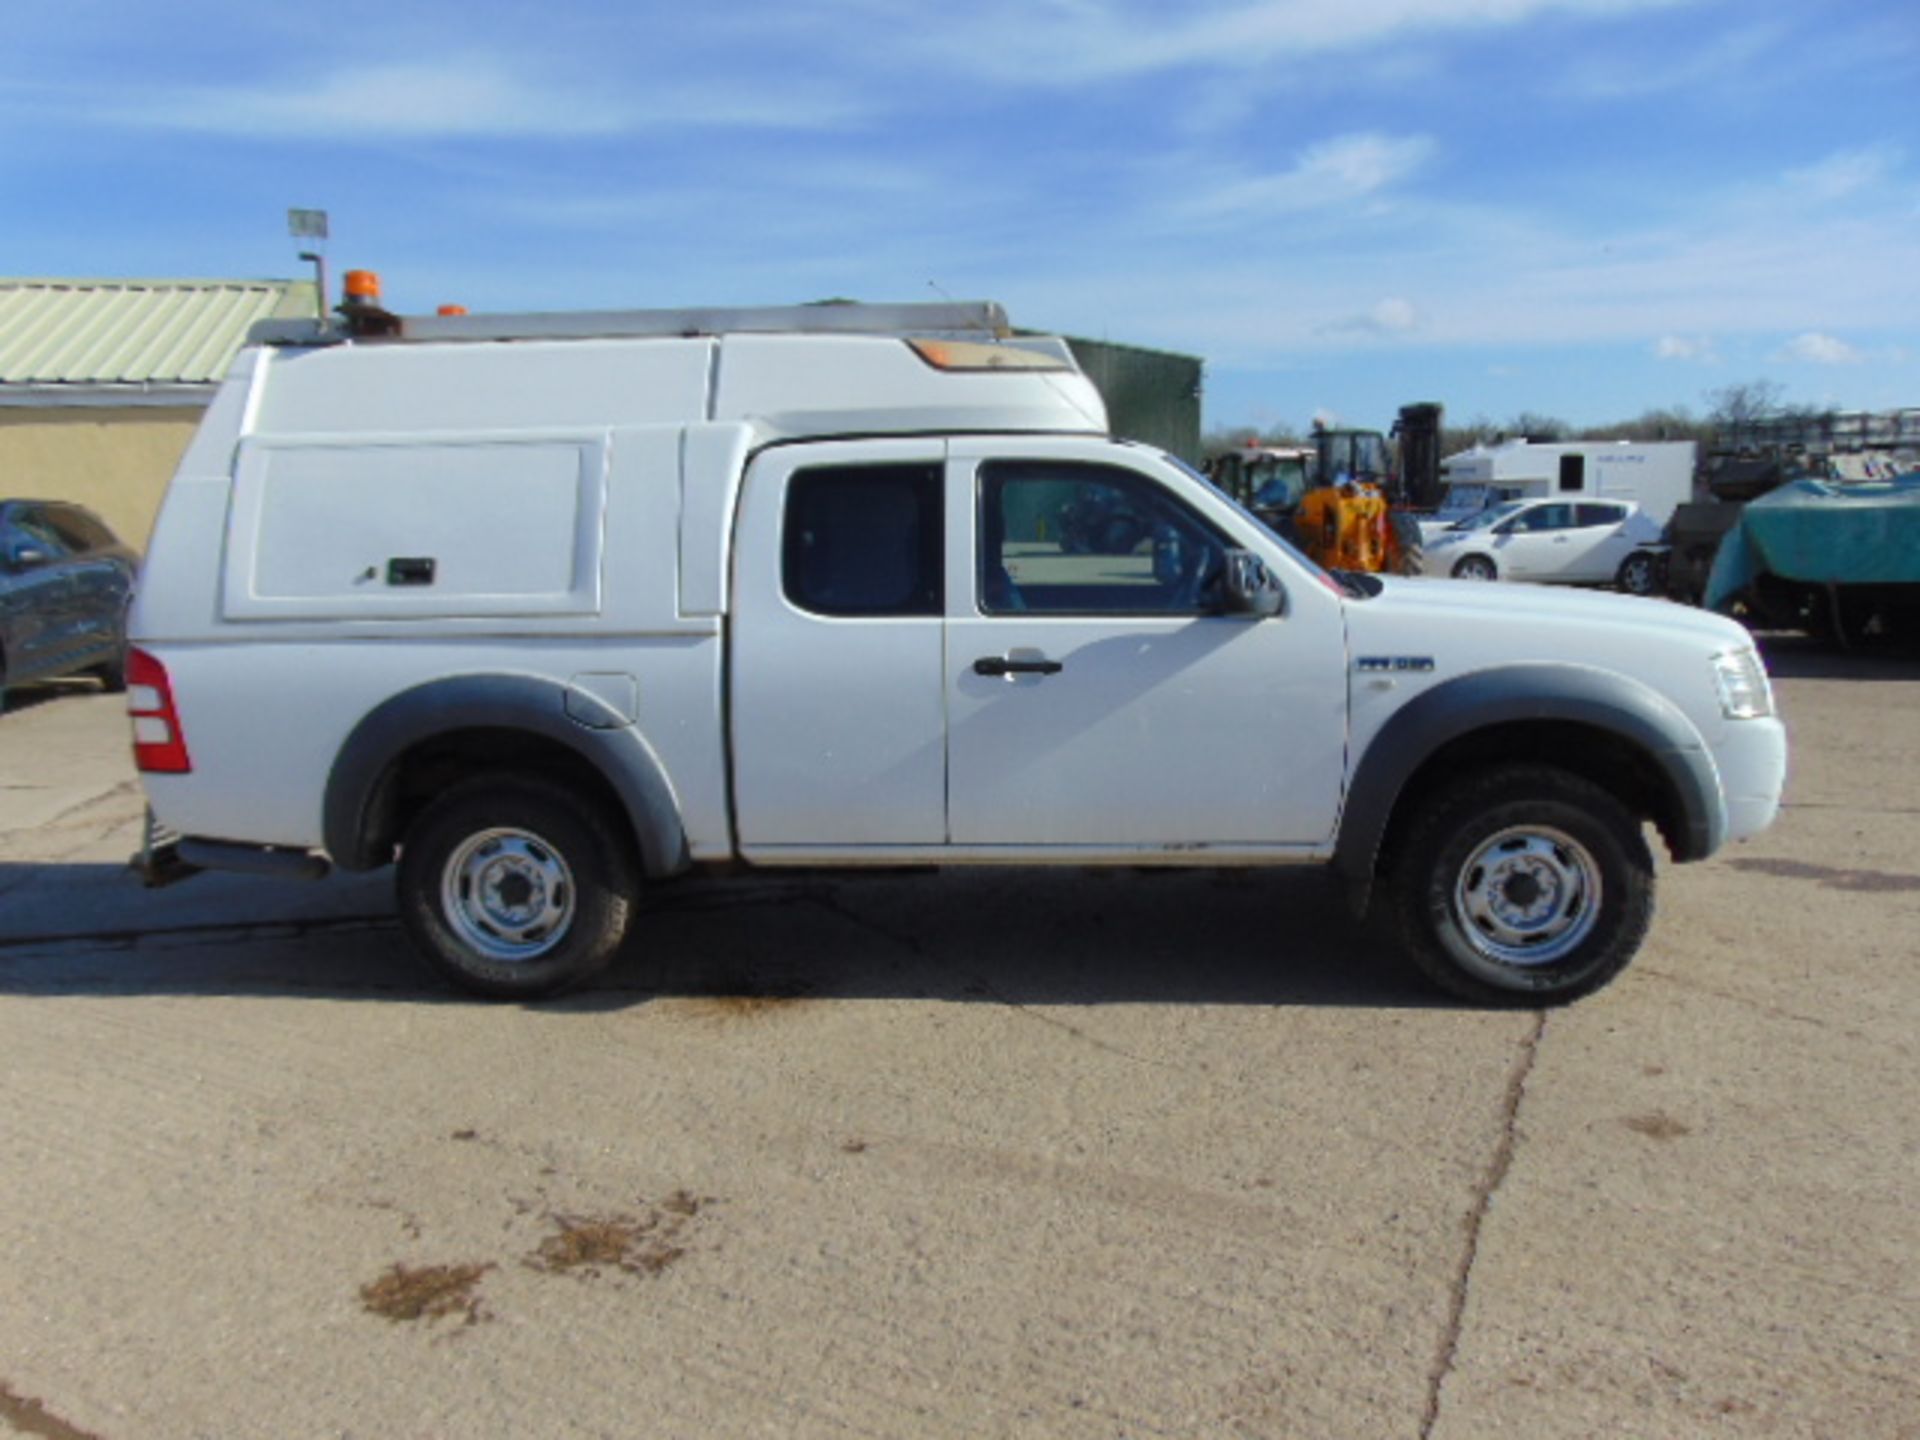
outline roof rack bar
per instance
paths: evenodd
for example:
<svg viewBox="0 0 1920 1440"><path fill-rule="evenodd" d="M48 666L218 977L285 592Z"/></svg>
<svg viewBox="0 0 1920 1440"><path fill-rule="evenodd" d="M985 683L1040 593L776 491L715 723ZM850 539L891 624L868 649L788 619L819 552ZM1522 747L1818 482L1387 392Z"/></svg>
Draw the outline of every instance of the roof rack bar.
<svg viewBox="0 0 1920 1440"><path fill-rule="evenodd" d="M1011 334L1006 312L997 302L950 302L879 304L829 303L794 306L562 312L399 317L399 339L421 341L482 341L632 337L690 337L741 333L909 335L933 338L1003 338ZM322 328L311 321L281 321L256 324L250 337L258 343L307 344L345 337L337 326Z"/></svg>

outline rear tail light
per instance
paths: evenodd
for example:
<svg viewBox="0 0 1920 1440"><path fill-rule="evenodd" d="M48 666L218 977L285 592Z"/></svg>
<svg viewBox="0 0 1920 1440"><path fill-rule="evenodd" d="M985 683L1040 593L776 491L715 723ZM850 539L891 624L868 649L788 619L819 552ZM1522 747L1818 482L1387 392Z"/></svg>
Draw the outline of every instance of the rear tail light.
<svg viewBox="0 0 1920 1440"><path fill-rule="evenodd" d="M137 769L143 772L188 773L192 768L165 666L145 651L133 649L129 650L126 671L128 708L132 723L134 756Z"/></svg>

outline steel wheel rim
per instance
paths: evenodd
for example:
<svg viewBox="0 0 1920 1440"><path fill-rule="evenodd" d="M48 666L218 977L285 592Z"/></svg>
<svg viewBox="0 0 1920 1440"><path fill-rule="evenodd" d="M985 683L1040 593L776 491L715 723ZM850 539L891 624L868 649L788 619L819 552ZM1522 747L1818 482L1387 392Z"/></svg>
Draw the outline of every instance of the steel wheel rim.
<svg viewBox="0 0 1920 1440"><path fill-rule="evenodd" d="M523 963L540 958L556 947L568 932L576 911L576 890L569 866L556 848L532 832L510 827L495 827L471 835L450 855L442 874L442 906L445 917L463 942L487 959L504 963Z"/></svg>
<svg viewBox="0 0 1920 1440"><path fill-rule="evenodd" d="M1479 956L1501 965L1528 968L1555 963L1567 957L1592 933L1600 915L1603 893L1599 864L1588 849L1563 831L1542 825L1507 827L1479 844L1460 868L1453 892L1454 915L1467 942Z"/></svg>

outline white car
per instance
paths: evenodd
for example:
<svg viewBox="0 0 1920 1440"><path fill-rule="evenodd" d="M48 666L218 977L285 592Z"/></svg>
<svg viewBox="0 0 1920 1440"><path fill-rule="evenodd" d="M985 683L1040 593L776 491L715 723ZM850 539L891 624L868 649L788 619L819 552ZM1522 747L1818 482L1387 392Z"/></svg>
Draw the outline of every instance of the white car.
<svg viewBox="0 0 1920 1440"><path fill-rule="evenodd" d="M1631 501L1545 499L1499 504L1430 537L1425 545L1424 570L1430 576L1485 580L1515 580L1575 584L1612 584L1631 594L1650 595L1657 587L1662 528Z"/></svg>

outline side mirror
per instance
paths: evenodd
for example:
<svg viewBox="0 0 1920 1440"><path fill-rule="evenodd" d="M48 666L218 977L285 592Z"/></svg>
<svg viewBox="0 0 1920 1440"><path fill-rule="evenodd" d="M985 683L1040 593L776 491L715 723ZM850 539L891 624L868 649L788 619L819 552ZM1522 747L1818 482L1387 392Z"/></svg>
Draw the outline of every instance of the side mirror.
<svg viewBox="0 0 1920 1440"><path fill-rule="evenodd" d="M28 543L21 543L14 546L6 556L8 568L17 573L24 573L47 564L50 558L49 554L41 547Z"/></svg>
<svg viewBox="0 0 1920 1440"><path fill-rule="evenodd" d="M1247 615L1259 618L1279 614L1285 593L1257 554L1243 549L1231 549L1226 552L1224 574L1222 580L1222 611L1227 614Z"/></svg>

